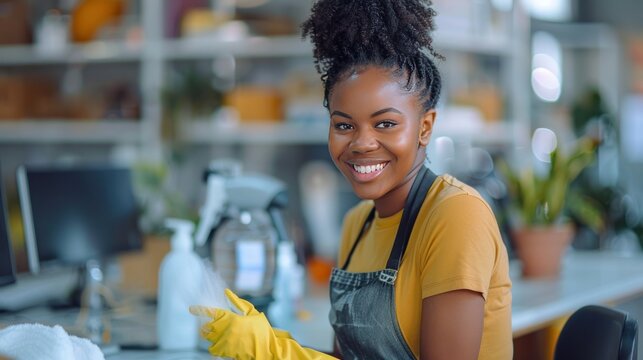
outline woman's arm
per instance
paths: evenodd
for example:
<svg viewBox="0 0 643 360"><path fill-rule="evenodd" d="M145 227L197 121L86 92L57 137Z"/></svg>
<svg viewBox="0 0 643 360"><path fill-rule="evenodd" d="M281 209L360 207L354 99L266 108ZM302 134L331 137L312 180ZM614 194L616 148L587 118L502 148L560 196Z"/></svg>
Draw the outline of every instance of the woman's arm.
<svg viewBox="0 0 643 360"><path fill-rule="evenodd" d="M484 310L484 299L480 293L468 290L455 290L433 296L423 299L422 308L421 333L421 343L420 348L422 360L477 360L479 352L483 328Z"/></svg>

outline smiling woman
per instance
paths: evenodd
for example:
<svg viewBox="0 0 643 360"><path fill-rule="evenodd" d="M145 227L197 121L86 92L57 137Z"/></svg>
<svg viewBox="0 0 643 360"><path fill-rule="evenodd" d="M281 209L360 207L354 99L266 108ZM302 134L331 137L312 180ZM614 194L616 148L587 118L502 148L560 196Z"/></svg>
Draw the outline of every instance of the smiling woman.
<svg viewBox="0 0 643 360"><path fill-rule="evenodd" d="M492 211L476 191L449 175L434 176L424 165L426 152L437 116L435 108L441 89L441 78L435 61L444 59L433 50L431 33L436 14L427 0L322 0L315 3L311 17L303 24L303 34L312 39L317 68L325 88L325 104L330 113L329 150L332 159L359 197L365 200L346 214L338 259L339 268L334 269L331 280L331 320L342 357L347 359L366 358L427 359L512 359L511 317L511 282L509 278L507 254Z"/></svg>
<svg viewBox="0 0 643 360"><path fill-rule="evenodd" d="M475 190L447 174L437 176L424 166L426 151L437 116L435 108L441 89L441 79L435 60L443 58L433 50L431 33L435 14L428 0L318 0L313 6L310 17L302 26L304 36L312 40L316 65L324 86L324 104L329 110L329 152L335 164L363 201L348 212L344 221L337 268L333 269L330 284L331 309L329 319L335 331L339 351L343 359L484 359L503 360L512 358L511 311L511 282L509 278L507 254L491 209ZM284 339L254 312L248 311L243 317L217 313L216 318L231 317L230 321L209 324L208 337L215 343L210 350L214 355L241 358L283 358L318 359L326 356Z"/></svg>

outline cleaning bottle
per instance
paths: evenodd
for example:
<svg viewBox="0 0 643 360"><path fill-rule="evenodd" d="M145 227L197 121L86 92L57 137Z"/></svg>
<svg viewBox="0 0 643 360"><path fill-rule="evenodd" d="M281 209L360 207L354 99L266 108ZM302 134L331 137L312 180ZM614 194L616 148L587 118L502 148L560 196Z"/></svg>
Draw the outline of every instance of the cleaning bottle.
<svg viewBox="0 0 643 360"><path fill-rule="evenodd" d="M196 349L199 338L199 322L197 318L189 313L189 306L198 303L203 274L202 261L194 252L192 234L195 226L189 221L178 219L167 219L165 225L174 231L171 241L171 250L163 260L160 268L157 313L157 334L159 348L163 350L179 350Z"/></svg>
<svg viewBox="0 0 643 360"><path fill-rule="evenodd" d="M260 312L265 312L272 299L274 285L277 239L277 235L266 212L256 209L252 211L231 209L228 214L229 219L221 225L215 234L212 245L212 255L214 268L237 295L250 301Z"/></svg>
<svg viewBox="0 0 643 360"><path fill-rule="evenodd" d="M303 294L303 268L297 262L293 241L285 240L278 243L277 253L276 276L274 294L274 302L271 303L268 311L268 315L272 325L283 329L287 329L291 328L293 323L299 306L298 302Z"/></svg>

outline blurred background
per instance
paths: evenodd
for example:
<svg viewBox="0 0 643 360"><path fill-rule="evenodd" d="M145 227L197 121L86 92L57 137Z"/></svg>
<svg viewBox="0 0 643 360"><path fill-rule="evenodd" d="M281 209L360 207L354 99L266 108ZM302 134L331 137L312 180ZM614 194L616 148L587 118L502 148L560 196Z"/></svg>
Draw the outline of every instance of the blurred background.
<svg viewBox="0 0 643 360"><path fill-rule="evenodd" d="M283 216L286 231L294 243L298 262L323 282L336 250L342 216L358 201L329 158L327 150L328 115L322 104L323 90L311 56L311 44L301 40L299 26L310 12L311 0L0 0L0 162L18 274L29 271L16 177L18 166L69 166L87 164L107 164L130 168L141 215L140 224L144 242L168 238L164 220L172 216L197 222L207 196L204 172L214 160L235 160L244 172L268 175L286 185L288 200ZM573 244L576 249L611 250L626 254L640 254L643 235L640 205L643 201L643 35L643 2L631 0L433 0L438 16L434 43L446 59L438 64L445 82L434 134L427 152L430 168L437 173L451 173L477 189L493 206L511 257L515 257L512 229L521 225L561 222L563 217L576 223ZM523 200L526 185L512 183L524 169L537 175L533 191L541 193L542 179L563 177L565 191L550 195L562 201L560 218L547 216L552 203ZM573 172L558 177L552 154L564 158L580 156L578 145L589 138L591 146L583 148L592 155ZM155 265L169 246L161 245ZM123 266L138 267L136 258ZM132 288L149 283L133 280ZM533 209L533 217L518 216Z"/></svg>
<svg viewBox="0 0 643 360"><path fill-rule="evenodd" d="M286 183L290 199L286 218L291 235L309 253L313 251L310 231L315 215L315 189L336 197L326 214L337 227L345 211L358 201L331 164L326 147L328 114L321 104L322 88L312 60L310 44L300 39L299 25L309 13L311 2L282 0L50 1L2 0L0 6L0 157L19 269L26 269L15 177L18 165L106 163L128 166L138 174L137 195L144 206L143 231L153 234L167 215L197 220L206 189L201 175L213 159L236 159L245 170L273 176ZM428 150L429 166L437 173L449 172L476 187L501 206L508 190L495 182L497 159L505 159L515 168L538 162L532 151L534 129L552 129L562 150L587 134L600 140L595 159L576 182L603 218L604 226L578 233L576 245L589 248L605 247L621 230L630 229L641 239L639 208L643 195L639 180L643 172L643 148L638 138L643 132L643 26L638 18L643 6L637 1L550 0L546 1L479 0L433 1L438 12L435 42L446 60L439 64L445 83L434 137ZM498 209L500 222L506 220Z"/></svg>

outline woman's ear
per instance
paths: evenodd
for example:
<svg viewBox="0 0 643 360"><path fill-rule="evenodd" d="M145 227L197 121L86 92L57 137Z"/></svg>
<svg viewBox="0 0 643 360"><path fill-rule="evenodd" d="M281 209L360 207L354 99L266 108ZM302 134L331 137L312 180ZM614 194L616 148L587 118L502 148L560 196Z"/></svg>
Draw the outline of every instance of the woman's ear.
<svg viewBox="0 0 643 360"><path fill-rule="evenodd" d="M420 120L419 144L424 147L428 146L429 141L432 133L435 120L437 114L435 109L431 109L424 114Z"/></svg>

